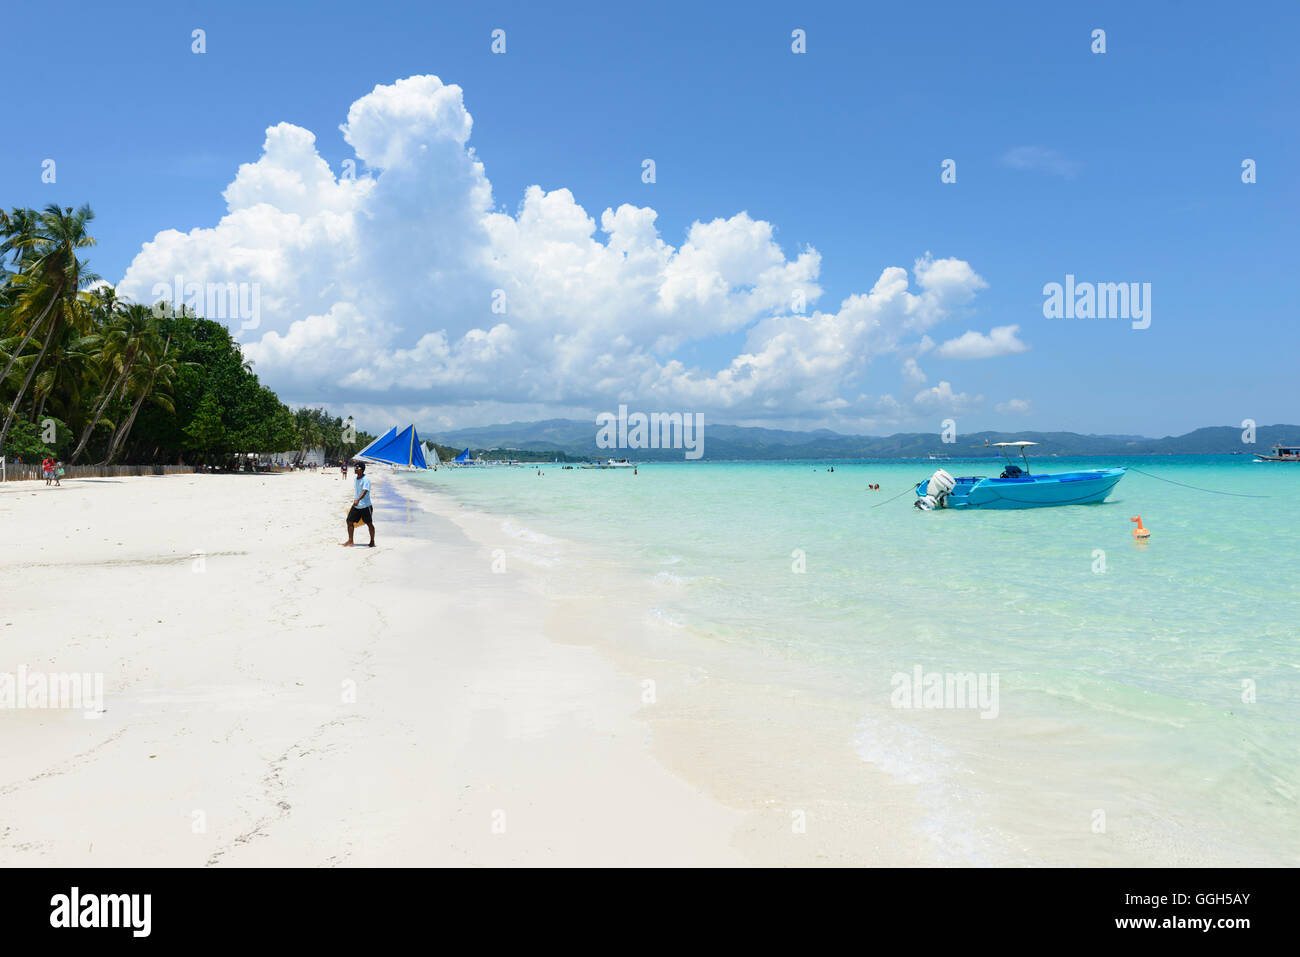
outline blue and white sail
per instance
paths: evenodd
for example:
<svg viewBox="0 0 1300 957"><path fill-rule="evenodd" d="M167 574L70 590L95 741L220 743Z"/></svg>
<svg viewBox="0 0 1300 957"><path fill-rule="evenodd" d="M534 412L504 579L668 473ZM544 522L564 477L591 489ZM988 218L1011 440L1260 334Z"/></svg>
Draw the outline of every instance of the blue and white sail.
<svg viewBox="0 0 1300 957"><path fill-rule="evenodd" d="M473 464L470 455L470 451L467 447L464 451L453 460L453 464L464 465Z"/></svg>
<svg viewBox="0 0 1300 957"><path fill-rule="evenodd" d="M352 460L361 460L370 461L364 458L371 450L391 440L397 433L396 429L394 426L378 438L374 440L355 454Z"/></svg>
<svg viewBox="0 0 1300 957"><path fill-rule="evenodd" d="M385 464L401 468L422 469L427 468L423 447L413 424L398 432L395 428L368 446L355 456L356 460L378 464Z"/></svg>

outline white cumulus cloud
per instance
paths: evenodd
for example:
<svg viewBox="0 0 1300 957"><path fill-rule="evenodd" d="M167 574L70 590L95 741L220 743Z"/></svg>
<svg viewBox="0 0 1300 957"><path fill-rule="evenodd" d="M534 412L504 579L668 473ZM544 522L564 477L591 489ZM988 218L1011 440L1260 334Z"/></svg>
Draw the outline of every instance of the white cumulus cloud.
<svg viewBox="0 0 1300 957"><path fill-rule="evenodd" d="M997 405L995 408L997 412L1005 414L1027 414L1032 411L1032 404L1030 400L1018 398L1013 398Z"/></svg>
<svg viewBox="0 0 1300 957"><path fill-rule="evenodd" d="M994 327L987 335L971 330L956 338L944 342L933 351L938 358L952 359L984 359L1025 352L1030 347L1018 338L1019 326L1015 325Z"/></svg>
<svg viewBox="0 0 1300 957"><path fill-rule="evenodd" d="M932 413L956 413L968 411L982 402L985 397L978 395L973 397L966 393L955 393L949 381L941 381L938 385L918 392L913 399L914 406L919 410Z"/></svg>
<svg viewBox="0 0 1300 957"><path fill-rule="evenodd" d="M180 276L183 283L255 285L260 294L260 322L244 334L245 353L265 382L293 403L322 403L388 421L395 412L459 425L455 409L491 410L496 419L612 407L622 401L703 412L729 420L898 420L937 408L977 402L944 382L906 403L861 388L873 357L899 352L908 386L926 381L913 358L934 346L926 331L960 314L986 284L966 261L923 255L908 268L887 266L869 289L822 310L821 257L813 247L783 251L772 224L743 213L692 224L677 247L660 236L654 209L627 204L589 214L569 190L530 186L513 212L502 211L470 142L473 122L460 89L433 76L415 76L378 86L352 104L340 129L356 160L337 175L322 158L312 132L285 122L268 128L260 157L240 166L224 194L228 210L214 226L160 233L142 247L119 284L120 294L151 303ZM1024 351L1013 325L950 340L933 351L945 358ZM682 361L679 349L738 336L738 353L707 368ZM247 324L237 317L222 317L234 331Z"/></svg>

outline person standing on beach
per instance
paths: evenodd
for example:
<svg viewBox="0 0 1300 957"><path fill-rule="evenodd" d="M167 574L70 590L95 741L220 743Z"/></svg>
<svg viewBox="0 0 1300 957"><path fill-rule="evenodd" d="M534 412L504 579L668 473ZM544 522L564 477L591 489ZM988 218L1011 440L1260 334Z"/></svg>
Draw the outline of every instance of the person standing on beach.
<svg viewBox="0 0 1300 957"><path fill-rule="evenodd" d="M42 462L42 470L46 486L50 486L56 477L55 472L55 465L54 460L50 457L46 457Z"/></svg>
<svg viewBox="0 0 1300 957"><path fill-rule="evenodd" d="M364 522L370 533L369 547L375 547L375 532L373 522L373 511L370 496L371 483L369 477L365 475L365 462L356 462L355 497L346 520L348 540L341 544L346 547L353 546L355 524L358 520Z"/></svg>

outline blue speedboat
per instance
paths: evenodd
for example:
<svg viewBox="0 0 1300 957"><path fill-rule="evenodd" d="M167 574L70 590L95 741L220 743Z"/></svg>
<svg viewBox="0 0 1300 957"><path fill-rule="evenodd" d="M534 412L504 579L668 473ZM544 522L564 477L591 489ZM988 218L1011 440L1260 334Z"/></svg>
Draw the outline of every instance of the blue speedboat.
<svg viewBox="0 0 1300 957"><path fill-rule="evenodd" d="M1024 449L1037 443L1021 441L995 444L1008 458L1012 450L1018 450L1024 462L1023 468L1009 461L998 478L980 476L955 478L942 469L916 486L916 507L921 509L950 508L1018 509L1102 502L1127 471L1124 467L1040 475L1030 475Z"/></svg>

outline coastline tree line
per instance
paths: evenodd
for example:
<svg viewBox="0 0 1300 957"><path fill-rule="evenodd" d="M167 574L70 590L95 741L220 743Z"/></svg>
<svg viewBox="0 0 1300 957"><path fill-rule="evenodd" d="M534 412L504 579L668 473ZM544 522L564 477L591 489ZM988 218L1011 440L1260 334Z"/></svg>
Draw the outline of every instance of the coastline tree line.
<svg viewBox="0 0 1300 957"><path fill-rule="evenodd" d="M327 459L346 458L374 437L361 432L353 435L343 420L318 409L289 410L273 391L262 385L225 326L162 302L152 307L123 300L87 268L85 252L96 245L87 228L95 216L87 204L77 209L50 205L39 211L25 208L0 209L0 452L11 461L37 462L48 455L69 464L210 464L228 468L245 453L277 454L296 449L299 460L311 449L322 449Z"/></svg>

